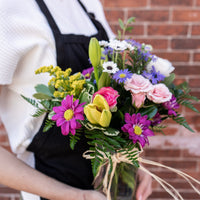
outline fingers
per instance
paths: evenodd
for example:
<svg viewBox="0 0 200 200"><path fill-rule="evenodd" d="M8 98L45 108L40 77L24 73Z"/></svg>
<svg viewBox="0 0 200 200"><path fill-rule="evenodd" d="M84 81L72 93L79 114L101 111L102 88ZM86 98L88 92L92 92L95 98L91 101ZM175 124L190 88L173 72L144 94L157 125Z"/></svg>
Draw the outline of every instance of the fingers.
<svg viewBox="0 0 200 200"><path fill-rule="evenodd" d="M151 195L152 191L152 180L151 176L144 172L140 170L138 172L139 180L139 184L137 188L136 195L136 199L139 200L145 200Z"/></svg>

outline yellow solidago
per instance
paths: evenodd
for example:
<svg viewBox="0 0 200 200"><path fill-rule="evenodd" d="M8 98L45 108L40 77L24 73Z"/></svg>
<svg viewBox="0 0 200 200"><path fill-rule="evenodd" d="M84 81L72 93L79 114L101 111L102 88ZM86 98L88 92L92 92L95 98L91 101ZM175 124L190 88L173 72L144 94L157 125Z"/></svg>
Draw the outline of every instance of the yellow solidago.
<svg viewBox="0 0 200 200"><path fill-rule="evenodd" d="M35 74L37 74L49 72L50 73L53 68L53 66L51 65L49 66L45 66L41 67L35 71Z"/></svg>
<svg viewBox="0 0 200 200"><path fill-rule="evenodd" d="M76 80L80 79L81 75L81 73L79 72L75 74L70 76L69 79L70 82L72 82Z"/></svg>

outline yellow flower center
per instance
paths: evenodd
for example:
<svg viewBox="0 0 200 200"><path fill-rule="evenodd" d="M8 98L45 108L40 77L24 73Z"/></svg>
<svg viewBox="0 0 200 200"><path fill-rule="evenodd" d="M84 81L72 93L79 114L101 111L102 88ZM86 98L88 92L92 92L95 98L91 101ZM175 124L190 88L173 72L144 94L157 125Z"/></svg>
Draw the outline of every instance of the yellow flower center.
<svg viewBox="0 0 200 200"><path fill-rule="evenodd" d="M118 76L121 78L125 78L126 76L126 74L123 74L123 73Z"/></svg>
<svg viewBox="0 0 200 200"><path fill-rule="evenodd" d="M74 114L73 110L71 109L67 109L69 110L66 110L64 114L64 118L68 121L71 120Z"/></svg>
<svg viewBox="0 0 200 200"><path fill-rule="evenodd" d="M141 135L142 133L142 129L138 126L136 125L134 128L134 133L137 135Z"/></svg>

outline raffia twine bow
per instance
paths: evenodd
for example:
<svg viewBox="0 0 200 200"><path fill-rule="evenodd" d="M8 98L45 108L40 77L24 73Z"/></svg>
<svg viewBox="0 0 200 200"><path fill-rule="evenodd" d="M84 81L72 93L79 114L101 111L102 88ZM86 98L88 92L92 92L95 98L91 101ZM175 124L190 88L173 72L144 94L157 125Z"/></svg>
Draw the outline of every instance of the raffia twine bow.
<svg viewBox="0 0 200 200"><path fill-rule="evenodd" d="M106 165L107 165L106 170L106 172L103 179L103 191L107 198L107 200L112 200L111 198L111 194L110 189L111 191L111 186L115 171L118 163L123 162L133 165L133 164L127 156L128 155L124 154L118 152L112 155L111 156L112 164L112 168L111 173L109 173L111 165L105 153L99 151L100 154L103 155L103 159L105 159L105 161L103 165L101 165L99 170L95 178L93 179L95 180L99 177L101 169ZM200 195L200 191L193 185L191 181L193 181L197 184L200 185L200 181L199 181L185 173L181 171L164 165L157 162L152 161L144 159L139 156L143 151L142 147L140 152L137 148L135 148L130 152L136 151L139 153L135 154L135 158L137 158L140 163L147 164L151 165L165 168L174 172L181 176L181 177L187 181L194 190L196 192ZM174 199L175 200L184 200L182 196L180 194L172 185L168 183L164 180L151 172L141 165L140 166L139 168L148 174L158 182ZM89 154L94 152L90 150L87 150L83 155L84 158L89 159L94 159L94 156L89 156L91 155Z"/></svg>

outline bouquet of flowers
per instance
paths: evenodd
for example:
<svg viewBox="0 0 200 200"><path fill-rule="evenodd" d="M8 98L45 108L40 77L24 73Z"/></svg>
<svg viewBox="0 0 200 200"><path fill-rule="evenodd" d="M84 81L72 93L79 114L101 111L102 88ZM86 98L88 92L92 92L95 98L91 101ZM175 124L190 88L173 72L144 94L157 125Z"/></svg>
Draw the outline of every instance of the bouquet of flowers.
<svg viewBox="0 0 200 200"><path fill-rule="evenodd" d="M37 100L24 97L26 100L37 108L34 116L37 117L48 112L48 117L44 128L44 132L56 124L56 126L61 127L61 134L70 136L70 147L73 149L83 132L91 148L82 155L87 159L91 159L92 168L95 179L95 186L102 189L109 199L116 200L121 194L118 186L127 185L132 191L135 187L135 176L129 174L137 171L139 167L148 172L140 163L145 163L159 165L152 162L148 162L141 158L140 154L144 146L149 143L148 137L153 136L157 132L161 132L167 127L161 123L168 118L170 118L191 131L193 131L187 123L185 119L178 111L180 105L185 106L196 112L199 112L193 105L191 100L198 101L197 98L189 94L190 90L187 83L176 85L174 84L175 74L171 72L175 69L169 61L158 57L152 54L152 46L139 43L131 39L123 40L121 39L125 31L130 30L129 24L134 21L134 18L129 18L126 24L119 20L123 33L119 32L119 38L108 41L99 41L95 38L92 38L89 45L89 59L93 67L78 73L71 75L72 70L69 68L63 71L57 66L45 66L36 70L36 74L47 73L52 77L47 85L40 84L35 87L36 91L34 96ZM182 199L179 193L174 188L164 181L149 172L175 199ZM177 172L190 182L188 176L181 172ZM170 169L176 172L176 169Z"/></svg>

